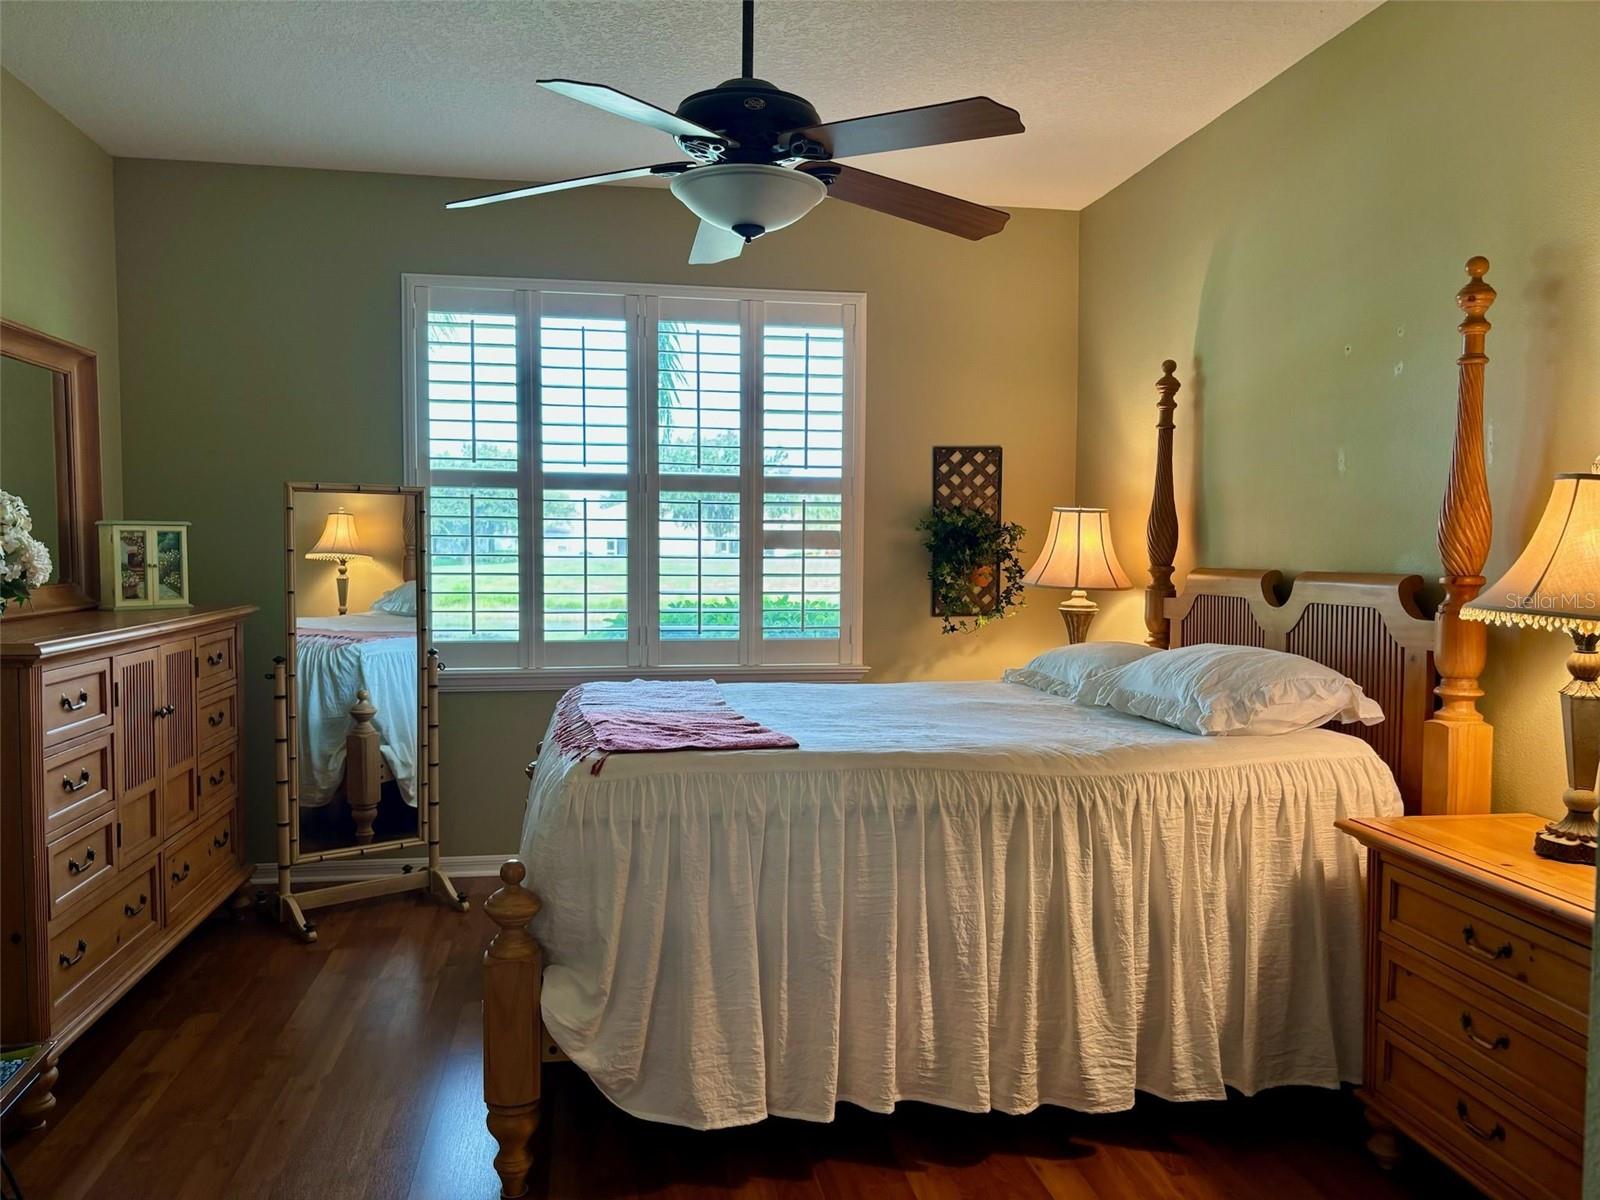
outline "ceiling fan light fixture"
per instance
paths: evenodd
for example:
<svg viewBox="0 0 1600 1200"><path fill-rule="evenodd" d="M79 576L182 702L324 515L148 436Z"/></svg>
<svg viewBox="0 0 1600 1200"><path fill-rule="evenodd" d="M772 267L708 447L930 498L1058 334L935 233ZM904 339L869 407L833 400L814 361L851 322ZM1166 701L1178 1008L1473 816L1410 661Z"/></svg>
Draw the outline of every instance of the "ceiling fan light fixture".
<svg viewBox="0 0 1600 1200"><path fill-rule="evenodd" d="M790 226L811 211L827 194L826 184L811 175L778 166L747 163L727 163L694 168L675 177L669 187L678 200L705 223L740 234L748 240Z"/></svg>

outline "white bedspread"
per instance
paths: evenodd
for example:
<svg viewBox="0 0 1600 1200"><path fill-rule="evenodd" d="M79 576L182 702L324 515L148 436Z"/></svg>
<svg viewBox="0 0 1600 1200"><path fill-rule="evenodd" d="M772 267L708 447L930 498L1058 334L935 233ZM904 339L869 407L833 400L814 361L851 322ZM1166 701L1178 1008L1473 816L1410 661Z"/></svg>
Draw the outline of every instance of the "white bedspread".
<svg viewBox="0 0 1600 1200"><path fill-rule="evenodd" d="M798 750L612 756L599 774L544 753L532 785L522 851L544 907L533 928L547 951L542 1013L554 1038L616 1104L640 1117L698 1127L734 1126L772 1114L827 1121L841 1099L881 1112L908 1098L969 1110L1027 1111L1044 1102L1092 1112L1128 1108L1137 1089L1173 1099L1197 1099L1291 1083L1331 1086L1360 1075L1363 858L1333 820L1402 810L1392 776L1364 742L1327 730L1268 738L1203 738L1003 682L880 685L726 685L735 709L800 741Z"/></svg>
<svg viewBox="0 0 1600 1200"><path fill-rule="evenodd" d="M415 806L419 674L415 618L372 612L335 617L300 618L297 624L297 721L299 732L299 802L306 807L319 807L330 802L342 782L346 760L345 739L354 723L349 714L358 690L365 689L378 713L372 722L380 737L380 752L408 805ZM314 633L362 635L366 640L340 642L305 636Z"/></svg>

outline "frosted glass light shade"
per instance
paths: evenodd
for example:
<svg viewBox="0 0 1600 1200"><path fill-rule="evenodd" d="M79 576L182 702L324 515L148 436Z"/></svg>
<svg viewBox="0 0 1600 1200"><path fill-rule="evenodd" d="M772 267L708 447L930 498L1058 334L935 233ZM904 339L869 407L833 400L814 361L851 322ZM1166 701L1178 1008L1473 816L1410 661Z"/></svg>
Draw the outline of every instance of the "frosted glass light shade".
<svg viewBox="0 0 1600 1200"><path fill-rule="evenodd" d="M1107 510L1100 508L1054 507L1045 549L1023 578L1024 585L1071 589L1125 590L1132 586L1117 558L1111 539Z"/></svg>
<svg viewBox="0 0 1600 1200"><path fill-rule="evenodd" d="M1486 588L1460 611L1464 619L1565 631L1581 635L1600 635L1600 459L1589 473L1557 474L1547 507L1528 545L1502 578Z"/></svg>
<svg viewBox="0 0 1600 1200"><path fill-rule="evenodd" d="M801 219L825 197L827 189L821 181L808 173L764 164L732 163L695 168L675 177L670 186L673 195L702 220L721 229L739 231L741 226L752 226L765 233L781 229Z"/></svg>
<svg viewBox="0 0 1600 1200"><path fill-rule="evenodd" d="M305 556L308 560L344 562L371 559L371 554L362 547L354 516L341 508L328 516L324 529L318 542Z"/></svg>

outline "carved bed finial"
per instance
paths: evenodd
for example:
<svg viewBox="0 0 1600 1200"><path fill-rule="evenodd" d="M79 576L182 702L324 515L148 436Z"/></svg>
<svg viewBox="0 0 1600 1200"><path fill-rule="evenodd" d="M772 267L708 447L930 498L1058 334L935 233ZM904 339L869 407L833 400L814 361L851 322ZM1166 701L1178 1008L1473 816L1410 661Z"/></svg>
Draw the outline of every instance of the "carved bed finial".
<svg viewBox="0 0 1600 1200"><path fill-rule="evenodd" d="M1158 395L1158 441L1153 496L1147 527L1147 544L1151 582L1146 589L1145 620L1148 632L1147 644L1160 650L1169 647L1169 632L1164 602L1176 594L1172 579L1179 534L1173 479L1173 448L1175 397L1181 386L1174 374L1177 364L1169 358L1162 363L1163 374L1156 384Z"/></svg>
<svg viewBox="0 0 1600 1200"><path fill-rule="evenodd" d="M1463 336L1455 430L1449 475L1438 526L1438 547L1444 571L1441 581L1446 594L1438 615L1435 666L1442 680L1436 690L1440 706L1425 728L1423 812L1430 813L1465 813L1489 811L1492 730L1476 707L1488 648L1484 625L1460 620L1460 608L1476 596L1486 581L1482 573L1492 538L1492 515L1486 474L1484 412L1485 338L1492 326L1485 315L1496 299L1496 291L1484 278L1490 262L1476 255L1465 264L1470 279L1457 293L1456 302L1466 315L1458 328Z"/></svg>

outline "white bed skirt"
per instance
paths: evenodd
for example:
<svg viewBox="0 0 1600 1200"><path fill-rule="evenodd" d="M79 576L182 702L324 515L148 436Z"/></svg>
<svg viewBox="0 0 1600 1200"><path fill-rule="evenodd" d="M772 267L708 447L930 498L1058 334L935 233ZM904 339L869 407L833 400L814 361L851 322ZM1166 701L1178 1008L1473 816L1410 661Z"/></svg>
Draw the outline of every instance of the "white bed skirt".
<svg viewBox="0 0 1600 1200"><path fill-rule="evenodd" d="M614 1103L640 1117L700 1128L736 1125L775 1115L829 1121L839 1100L884 1112L900 1100L1017 1113L1048 1103L1090 1112L1128 1109L1139 1090L1182 1101L1288 1084L1334 1085L1360 1075L1364 855L1332 825L1336 817L1398 812L1394 783L1377 757L1355 740L1324 733L1334 750L1313 760L1197 765L1191 770L1077 775L906 767L716 771L713 787L695 771L557 768L536 778L523 849L545 908L533 927L547 951L542 1013L553 1037Z"/></svg>

